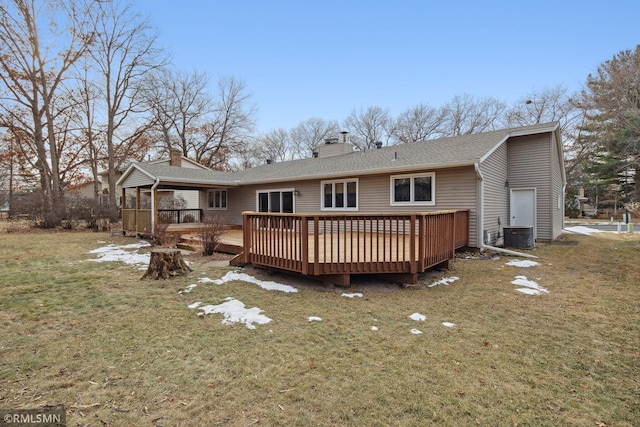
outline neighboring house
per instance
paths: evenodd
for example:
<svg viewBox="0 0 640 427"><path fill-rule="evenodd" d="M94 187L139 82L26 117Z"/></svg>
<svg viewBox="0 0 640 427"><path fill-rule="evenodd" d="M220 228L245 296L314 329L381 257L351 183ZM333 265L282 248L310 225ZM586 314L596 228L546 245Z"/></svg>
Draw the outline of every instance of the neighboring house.
<svg viewBox="0 0 640 427"><path fill-rule="evenodd" d="M354 152L351 144L332 142L320 147L312 158L263 165L238 172L223 172L206 169L174 153L171 159L160 162L132 163L118 181L124 195L136 194L140 199L144 193L149 195L151 212L158 209L158 198L151 197L161 191L197 191L198 205L206 216L222 216L228 224L242 225L242 211L305 213L391 213L424 212L455 209L468 209L470 213L469 228L469 245L476 248L501 244L505 226L532 226L534 239L541 241L552 241L562 232L564 217L564 192L566 182L559 123L547 123L538 125L501 130Z"/></svg>

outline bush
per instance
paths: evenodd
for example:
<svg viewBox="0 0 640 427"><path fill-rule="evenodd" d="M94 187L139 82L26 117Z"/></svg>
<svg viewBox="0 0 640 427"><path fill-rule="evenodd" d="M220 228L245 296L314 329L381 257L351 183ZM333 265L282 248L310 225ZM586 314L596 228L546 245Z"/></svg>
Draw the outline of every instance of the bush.
<svg viewBox="0 0 640 427"><path fill-rule="evenodd" d="M198 233L203 245L203 255L208 256L212 255L215 251L220 242L221 237L226 229L226 225L224 219L215 215L214 217L205 217L203 220L201 231Z"/></svg>
<svg viewBox="0 0 640 427"><path fill-rule="evenodd" d="M179 234L173 233L168 233L167 230L170 224L164 223L157 223L155 226L155 232L152 238L155 246L171 247L175 247L179 240Z"/></svg>
<svg viewBox="0 0 640 427"><path fill-rule="evenodd" d="M566 191L565 206L565 215L571 218L578 218L581 213L576 191L572 188L568 187Z"/></svg>

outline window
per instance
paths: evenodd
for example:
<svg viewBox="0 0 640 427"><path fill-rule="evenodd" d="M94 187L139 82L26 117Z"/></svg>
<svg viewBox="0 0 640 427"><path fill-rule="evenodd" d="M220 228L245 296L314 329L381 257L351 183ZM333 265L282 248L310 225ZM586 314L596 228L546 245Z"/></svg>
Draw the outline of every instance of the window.
<svg viewBox="0 0 640 427"><path fill-rule="evenodd" d="M424 173L426 174L414 175L391 176L391 205L435 205L435 173Z"/></svg>
<svg viewBox="0 0 640 427"><path fill-rule="evenodd" d="M218 209L222 210L227 209L227 190L222 190L217 189L215 190L208 190L208 209Z"/></svg>
<svg viewBox="0 0 640 427"><path fill-rule="evenodd" d="M321 210L357 210L358 206L357 202L358 198L358 180L337 180L333 181L321 181L322 201Z"/></svg>
<svg viewBox="0 0 640 427"><path fill-rule="evenodd" d="M287 213L294 213L294 190L285 190L257 191L257 206L258 212Z"/></svg>

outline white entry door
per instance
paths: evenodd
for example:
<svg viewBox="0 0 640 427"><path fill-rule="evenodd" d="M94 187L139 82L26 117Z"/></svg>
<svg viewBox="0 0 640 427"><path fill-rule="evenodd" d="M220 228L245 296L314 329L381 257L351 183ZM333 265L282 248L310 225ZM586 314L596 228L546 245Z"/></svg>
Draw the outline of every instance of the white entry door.
<svg viewBox="0 0 640 427"><path fill-rule="evenodd" d="M510 226L534 226L534 239L536 235L536 188L529 188L525 189L510 189Z"/></svg>

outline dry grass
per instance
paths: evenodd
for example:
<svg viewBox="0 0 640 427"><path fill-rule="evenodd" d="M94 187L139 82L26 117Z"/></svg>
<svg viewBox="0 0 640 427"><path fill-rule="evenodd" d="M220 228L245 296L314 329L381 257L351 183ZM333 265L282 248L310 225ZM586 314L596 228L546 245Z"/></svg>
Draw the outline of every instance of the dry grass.
<svg viewBox="0 0 640 427"><path fill-rule="evenodd" d="M460 280L448 286L375 292L361 286L364 298L341 298L341 290L304 288L293 294L263 290L247 282L201 285L183 296L177 292L201 277L220 278L227 269L203 266L204 259L195 257L192 276L161 282L138 280L144 272L122 264L85 262L94 256L86 253L107 243L132 243L131 239L109 237L103 233L76 233L0 234L0 264L3 270L0 289L0 320L3 332L0 347L0 408L31 408L62 403L66 406L68 426L315 425L392 426L536 425L627 426L640 425L640 287L640 238L623 235L569 236L577 245L540 245L534 252L542 265L528 269L506 266L507 259L455 261L446 276L460 276ZM218 304L230 296L262 309L274 321L251 330L240 324L223 325L219 315L199 316L186 306L195 301ZM523 274L550 290L548 295L530 296L515 292L511 280ZM415 322L407 317L416 311L428 316L426 322ZM322 322L308 322L308 316L321 316ZM411 335L410 328L420 328L422 335ZM442 326L444 321L457 324L453 329Z"/></svg>

